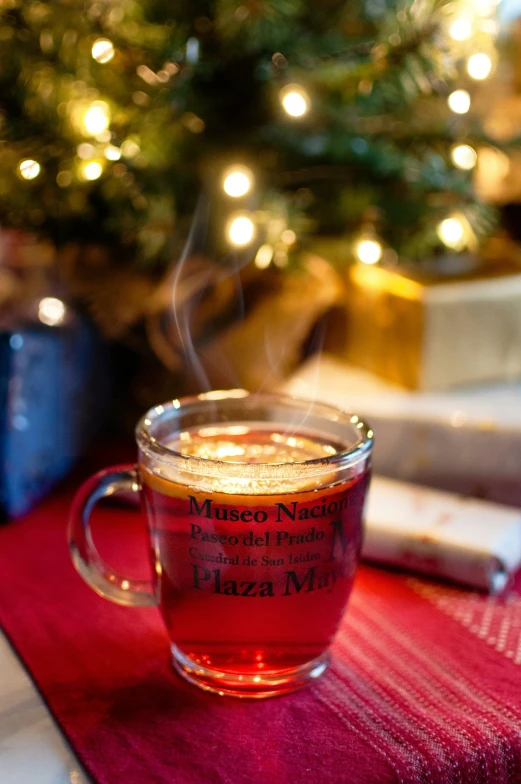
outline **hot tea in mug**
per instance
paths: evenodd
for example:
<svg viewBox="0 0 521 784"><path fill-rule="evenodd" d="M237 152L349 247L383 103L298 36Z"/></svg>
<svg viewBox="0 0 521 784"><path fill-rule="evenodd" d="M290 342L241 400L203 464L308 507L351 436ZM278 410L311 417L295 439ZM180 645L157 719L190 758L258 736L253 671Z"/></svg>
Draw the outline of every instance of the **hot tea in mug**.
<svg viewBox="0 0 521 784"><path fill-rule="evenodd" d="M231 391L213 392L155 407L143 417L136 430L139 453L138 467L110 468L87 481L76 497L69 530L71 553L78 571L96 591L117 602L129 605L158 605L168 633L174 666L181 675L205 689L223 694L262 697L287 692L320 675L327 666L330 646L350 594L361 547L363 506L369 479L372 433L358 417L321 404L282 396ZM137 581L114 574L100 559L90 538L89 516L95 502L104 496L129 489L141 493L150 535L153 580Z"/></svg>

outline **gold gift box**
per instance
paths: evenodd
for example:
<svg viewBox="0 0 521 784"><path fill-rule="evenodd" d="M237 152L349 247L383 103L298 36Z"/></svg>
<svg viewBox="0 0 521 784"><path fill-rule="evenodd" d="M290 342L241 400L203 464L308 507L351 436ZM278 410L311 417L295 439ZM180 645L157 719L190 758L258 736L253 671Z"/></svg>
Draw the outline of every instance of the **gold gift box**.
<svg viewBox="0 0 521 784"><path fill-rule="evenodd" d="M411 389L431 390L466 384L508 379L521 376L521 272L519 267L506 264L490 266L453 278L358 264L348 268L348 328L346 354L349 361L386 379Z"/></svg>

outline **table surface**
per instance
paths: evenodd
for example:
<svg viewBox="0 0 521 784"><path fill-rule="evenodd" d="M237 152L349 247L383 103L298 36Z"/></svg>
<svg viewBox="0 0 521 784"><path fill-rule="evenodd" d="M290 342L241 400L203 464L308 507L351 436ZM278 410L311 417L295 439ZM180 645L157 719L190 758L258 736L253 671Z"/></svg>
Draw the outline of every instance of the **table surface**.
<svg viewBox="0 0 521 784"><path fill-rule="evenodd" d="M90 780L81 769L77 760L53 719L38 692L3 634L0 631L0 781L4 784L90 784Z"/></svg>
<svg viewBox="0 0 521 784"><path fill-rule="evenodd" d="M40 682L62 686L52 692L56 714L67 718L69 736L79 738L78 748L89 769L106 784L129 784L126 770L118 770L111 720L101 722L95 733L86 732L84 711L67 712L72 679L85 671L85 661L91 665L83 697L100 694L107 718L116 717L125 738L132 737L133 724L128 722L129 699L147 693L141 709L149 724L141 724L139 763L154 762L156 735L168 723L168 745L163 748L170 770L184 769L177 781L208 783L207 771L202 766L196 779L186 761L201 751L199 736L175 717L150 711L155 695L164 696L163 707L182 696L181 707L187 715L202 716L211 729L213 754L203 754L205 764L225 766L236 759L248 761L254 748L257 783L272 780L263 776L276 762L288 782L290 771L298 770L301 782L328 784L332 779L351 783L348 763L368 769L364 784L397 781L418 784L518 784L521 780L521 576L505 600L362 566L336 645L336 654L330 672L310 689L285 700L228 707L218 701L208 703L169 680L163 658L163 641L152 617L137 611L127 621L126 610L101 601L73 573L62 530L74 482L47 498L20 526L5 526L0 557L3 580L3 624ZM6 639L0 634L0 784L90 784L77 759ZM107 557L120 550L120 525L139 547L138 524L128 527L128 509L99 510L113 546ZM105 651L114 659L121 648L136 652L118 671L120 679L114 691ZM49 639L64 646L65 673ZM71 619L72 629L60 622L69 608L80 608ZM241 742L229 758L228 735ZM375 779L367 764L377 765L382 778ZM34 536L34 547L25 552L26 535ZM139 669L148 654L153 654L151 667ZM78 639L78 623L86 624L85 637ZM257 717L264 717L263 732L256 732ZM137 639L148 640L142 651L134 645ZM64 593L59 588L65 579L71 590ZM144 693L128 691L138 683ZM100 644L94 648L87 643L95 638ZM29 599L35 610L25 613ZM53 601L62 609L53 615ZM306 731L314 741L308 748Z"/></svg>
<svg viewBox="0 0 521 784"><path fill-rule="evenodd" d="M208 784L207 771L230 760L229 734L243 743L238 750L249 760L252 744L259 743L255 758L260 766L250 780L241 775L240 782L270 782L271 759L281 770L280 782L288 782L289 771L301 764L303 783L313 784L337 781L351 784L350 767L355 759L363 774L355 779L360 784L391 784L518 784L521 780L521 600L518 583L506 600L362 567L335 645L333 664L328 674L313 686L286 699L247 705L208 702L169 680L164 680L161 640L148 639L154 651L154 667L139 672L141 686L152 694L169 692L159 719L150 712L150 699L144 705L144 714L151 725L144 734L149 747L167 720L163 709L177 700L195 720L195 730L185 728L173 712L168 725L176 756L168 762L169 771L183 767L178 782ZM5 638L0 635L0 784L90 784L78 762ZM101 722L98 733L82 741L92 767L114 750L106 745L113 735L111 723ZM193 779L187 775L193 755L200 753L197 714L210 723L213 752ZM120 681L127 685L105 695L119 721L129 713L128 691L137 685L134 667ZM105 649L128 609L109 607L106 619L116 617L116 626L108 625L99 643ZM124 647L133 628L138 638L146 630L137 611L124 634ZM81 671L87 662L80 648L67 648L66 656L77 655ZM110 667L94 671L109 679L93 689L110 687ZM102 616L94 612L89 619L97 629ZM281 744L280 725L286 726L287 740ZM120 771L116 781L129 784L129 779ZM111 773L103 777L104 784L115 784ZM89 656L98 657L98 651L88 648ZM305 746L306 731L314 742ZM227 777L210 779L238 783ZM16 637L22 627L10 627ZM255 732L257 719L264 732ZM382 775L374 779L372 766ZM150 781L162 780L152 772ZM125 744L133 736L124 732ZM163 755L171 752L163 745ZM70 683L63 686L70 694Z"/></svg>
<svg viewBox="0 0 521 784"><path fill-rule="evenodd" d="M90 780L81 768L76 757L59 729L42 699L5 637L0 630L0 782L11 784L90 784ZM512 418L512 407L507 405L507 416L517 422L519 415L519 387L515 387L515 394L509 386L508 394L515 398L517 416ZM497 394L492 396L496 415L498 415ZM461 402L456 396L448 401L454 407ZM465 409L469 409L468 400L465 400ZM500 406L499 411L505 412L505 406ZM485 390L481 398L487 398ZM480 397L477 402L484 404ZM367 393L365 385L363 391Z"/></svg>

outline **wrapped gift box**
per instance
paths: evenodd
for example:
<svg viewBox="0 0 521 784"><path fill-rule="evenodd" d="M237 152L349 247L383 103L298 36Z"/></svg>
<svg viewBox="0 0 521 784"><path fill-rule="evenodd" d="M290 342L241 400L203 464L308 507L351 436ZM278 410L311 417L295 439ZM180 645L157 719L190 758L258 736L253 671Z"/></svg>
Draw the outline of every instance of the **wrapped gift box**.
<svg viewBox="0 0 521 784"><path fill-rule="evenodd" d="M353 367L335 358L326 355L310 359L285 383L284 390L298 396L322 400L357 413L370 421L375 433L374 468L381 475L515 505L521 505L521 382L516 382L440 392L412 392L384 381L371 373Z"/></svg>
<svg viewBox="0 0 521 784"><path fill-rule="evenodd" d="M521 513L519 509L433 490L373 475L370 488L365 517L365 532L362 555L367 560L415 571L468 585L492 593L502 592L521 565Z"/></svg>
<svg viewBox="0 0 521 784"><path fill-rule="evenodd" d="M67 472L97 429L107 398L107 371L103 347L91 327L76 316L64 327L50 327L27 323L4 328L0 333L0 511L4 520L24 513L39 499Z"/></svg>
<svg viewBox="0 0 521 784"><path fill-rule="evenodd" d="M499 264L475 268L470 262L468 271L455 276L430 274L423 267L409 271L357 264L350 266L347 301L348 321L345 356L350 363L371 371L388 380L412 389L441 389L457 385L521 377L521 274L518 266Z"/></svg>

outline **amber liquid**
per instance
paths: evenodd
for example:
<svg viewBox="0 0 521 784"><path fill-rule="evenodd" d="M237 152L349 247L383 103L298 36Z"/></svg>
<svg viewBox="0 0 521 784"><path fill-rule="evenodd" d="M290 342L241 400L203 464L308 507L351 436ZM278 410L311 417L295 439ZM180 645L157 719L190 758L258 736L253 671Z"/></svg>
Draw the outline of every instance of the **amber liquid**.
<svg viewBox="0 0 521 784"><path fill-rule="evenodd" d="M361 544L362 512L368 472L341 483L334 472L319 481L282 486L229 479L196 479L189 483L142 468L143 490L151 534L153 563L162 614L174 646L194 663L226 674L254 676L285 672L314 660L327 650L341 620L352 585ZM172 446L187 454L233 462L293 463L334 454L341 446L307 435L287 437L272 430L237 427L224 431L214 428L185 433Z"/></svg>

